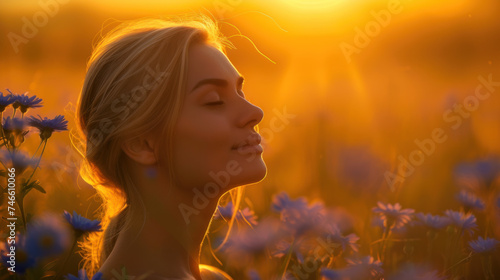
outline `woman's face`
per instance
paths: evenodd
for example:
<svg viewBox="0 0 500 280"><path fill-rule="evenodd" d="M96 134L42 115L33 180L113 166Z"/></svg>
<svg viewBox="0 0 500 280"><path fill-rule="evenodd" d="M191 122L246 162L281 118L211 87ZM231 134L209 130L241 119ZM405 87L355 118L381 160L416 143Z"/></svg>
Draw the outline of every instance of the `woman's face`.
<svg viewBox="0 0 500 280"><path fill-rule="evenodd" d="M262 180L266 173L266 167L261 156L262 148L259 135L254 128L263 119L263 111L248 101L242 91L243 79L225 55L214 47L204 44L195 44L189 48L187 85L183 106L174 131L174 166L178 183L185 187L203 188L209 185L209 192L213 193L217 188L213 184L218 186L218 196L233 187Z"/></svg>

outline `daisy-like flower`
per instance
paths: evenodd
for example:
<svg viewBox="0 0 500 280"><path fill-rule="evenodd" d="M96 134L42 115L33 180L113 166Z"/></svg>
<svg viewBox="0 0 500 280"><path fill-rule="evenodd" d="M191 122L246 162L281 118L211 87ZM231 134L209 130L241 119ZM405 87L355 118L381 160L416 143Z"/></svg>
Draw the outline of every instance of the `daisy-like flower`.
<svg viewBox="0 0 500 280"><path fill-rule="evenodd" d="M325 219L325 208L321 203L317 203L312 205L303 207L290 207L284 208L281 212L280 218L288 232L289 232L297 238L306 233L311 232L322 232Z"/></svg>
<svg viewBox="0 0 500 280"><path fill-rule="evenodd" d="M0 92L0 112L3 112L7 106L8 106L14 102L12 94L9 94L5 96L4 97L2 92Z"/></svg>
<svg viewBox="0 0 500 280"><path fill-rule="evenodd" d="M32 255L40 258L56 256L64 252L70 246L70 234L68 228L58 219L52 215L46 215L41 217L40 217L28 224L26 239L26 247L28 252Z"/></svg>
<svg viewBox="0 0 500 280"><path fill-rule="evenodd" d="M328 269L322 268L321 273L323 279L330 280L377 280L382 279L384 270L382 268L382 262L374 260L371 256L367 256L359 259L347 259L349 266L343 269L335 270Z"/></svg>
<svg viewBox="0 0 500 280"><path fill-rule="evenodd" d="M3 119L3 130L5 134L5 136L8 141L13 147L17 147L24 142L24 136L29 132L27 131L23 131L25 126L25 122L23 119L19 118L13 118L9 117Z"/></svg>
<svg viewBox="0 0 500 280"><path fill-rule="evenodd" d="M3 119L3 128L6 133L19 132L23 130L24 130L25 124L26 124L24 120L20 118L15 118L17 117L11 118L9 115L8 117Z"/></svg>
<svg viewBox="0 0 500 280"><path fill-rule="evenodd" d="M469 241L469 245L473 252L483 254L490 253L497 249L497 248L500 243L500 241L497 240L492 238L488 238L484 239L480 236L477 240Z"/></svg>
<svg viewBox="0 0 500 280"><path fill-rule="evenodd" d="M320 230L326 217L326 211L324 207L321 203L316 203L309 206L306 198L300 198L293 200L284 192L283 192L274 196L272 206L273 210L280 213L280 217L285 227L291 233L296 237L300 237L304 233L317 230Z"/></svg>
<svg viewBox="0 0 500 280"><path fill-rule="evenodd" d="M468 209L483 210L485 209L485 204L482 200L478 198L472 193L470 193L464 190L461 191L461 192L457 194L456 198L464 207Z"/></svg>
<svg viewBox="0 0 500 280"><path fill-rule="evenodd" d="M328 233L326 237L327 239L327 243L332 242L339 245L339 247L342 251L347 252L358 252L359 248L359 246L357 242L360 238L355 234L352 233L346 236L342 235L341 231L336 225L332 224L325 226L327 227L327 231Z"/></svg>
<svg viewBox="0 0 500 280"><path fill-rule="evenodd" d="M214 214L214 219L220 219L222 218L228 220L232 218L234 211L234 207L232 202L231 201L225 206L218 206L218 211ZM242 210L238 211L237 215L235 218L238 220L242 221L246 221L251 224L253 225L257 225L257 218L254 212L247 207Z"/></svg>
<svg viewBox="0 0 500 280"><path fill-rule="evenodd" d="M454 171L457 182L462 185L476 190L481 188L489 188L496 179L500 174L500 160L497 158L486 158L474 162L468 163L462 163L457 166Z"/></svg>
<svg viewBox="0 0 500 280"><path fill-rule="evenodd" d="M102 231L101 227L100 222L99 220L90 220L77 214L74 210L72 215L68 212L65 209L64 212L63 216L72 227L75 231L76 236L77 238L84 234L84 233Z"/></svg>
<svg viewBox="0 0 500 280"><path fill-rule="evenodd" d="M11 166L15 168L16 174L20 175L21 174L29 167L34 167L37 163L36 159L32 159L25 153L18 150L19 151L12 152L4 150L4 151L0 152L0 161L7 165L11 163L10 167Z"/></svg>
<svg viewBox="0 0 500 280"><path fill-rule="evenodd" d="M21 95L13 95L14 101L12 106L16 109L19 108L20 110L23 114L27 112L29 108L35 108L42 107L42 99L37 97L34 95L30 97L25 93Z"/></svg>
<svg viewBox="0 0 500 280"><path fill-rule="evenodd" d="M308 203L307 203L306 199L302 197L294 200L290 199L290 198L286 192L281 192L281 193L273 196L272 203L272 209L277 212L280 212L285 209L289 209L291 208L298 209L302 209L306 208Z"/></svg>
<svg viewBox="0 0 500 280"><path fill-rule="evenodd" d="M33 267L37 265L37 261L34 255L30 253L26 250L26 239L24 235L20 233L17 233L15 239L16 243L15 258L15 272L18 274L25 274L26 270ZM10 246L12 246L5 241L2 246L0 258L4 267L9 267L12 265L10 258L11 257L6 255L10 253Z"/></svg>
<svg viewBox="0 0 500 280"><path fill-rule="evenodd" d="M222 250L226 253L238 259L239 256L244 258L249 255L261 252L269 246L275 244L283 235L279 228L279 221L269 218L260 222L257 226L252 229L246 227L238 232L237 234L232 234L224 245L222 245Z"/></svg>
<svg viewBox="0 0 500 280"><path fill-rule="evenodd" d="M418 220L414 223L416 224L423 225L429 228L431 228L437 230L441 229L449 225L450 221L449 218L437 215L432 215L429 213L426 214L422 213L417 213L416 216Z"/></svg>
<svg viewBox="0 0 500 280"><path fill-rule="evenodd" d="M78 272L78 277L71 275L73 274L69 274L64 278L67 280L89 280L86 273L85 269L80 269ZM101 280L102 278L102 272L97 272L96 275L95 273L91 279L92 280Z"/></svg>
<svg viewBox="0 0 500 280"><path fill-rule="evenodd" d="M338 280L342 279L341 273L339 271L331 269L323 268L322 268L320 273L322 277L322 279L329 280Z"/></svg>
<svg viewBox="0 0 500 280"><path fill-rule="evenodd" d="M402 209L401 204L397 203L393 205L389 204L384 204L381 202L377 202L378 207L375 207L371 210L375 213L378 213L382 219L384 223L384 227L391 229L393 228L397 229L402 227L406 224L411 220L411 216L414 212L414 209Z"/></svg>
<svg viewBox="0 0 500 280"><path fill-rule="evenodd" d="M473 214L469 213L465 214L463 212L459 212L451 210L446 210L445 213L446 217L448 217L450 221L450 224L454 226L460 230L460 232L464 232L467 231L470 235L477 228L476 219L476 218Z"/></svg>
<svg viewBox="0 0 500 280"><path fill-rule="evenodd" d="M39 129L41 139L44 140L48 139L52 134L54 132L67 130L67 125L68 121L64 119L64 115L59 115L52 119L48 119L47 117L43 118L38 114L38 118L33 116L29 117L28 121L27 121L30 126L34 127Z"/></svg>

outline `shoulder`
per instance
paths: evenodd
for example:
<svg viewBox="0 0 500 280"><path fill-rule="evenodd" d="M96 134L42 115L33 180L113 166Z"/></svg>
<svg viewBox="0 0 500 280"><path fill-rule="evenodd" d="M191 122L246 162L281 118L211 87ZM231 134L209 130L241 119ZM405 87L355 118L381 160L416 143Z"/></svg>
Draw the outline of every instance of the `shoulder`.
<svg viewBox="0 0 500 280"><path fill-rule="evenodd" d="M200 266L199 264L200 272L201 276L203 280L233 280L228 274L221 270L215 267L201 264Z"/></svg>

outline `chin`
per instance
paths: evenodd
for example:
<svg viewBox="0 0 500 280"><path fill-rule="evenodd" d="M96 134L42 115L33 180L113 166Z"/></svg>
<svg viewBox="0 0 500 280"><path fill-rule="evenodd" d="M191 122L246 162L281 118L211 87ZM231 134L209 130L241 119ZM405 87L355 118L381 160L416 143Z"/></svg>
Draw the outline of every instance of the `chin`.
<svg viewBox="0 0 500 280"><path fill-rule="evenodd" d="M250 162L245 162L241 163L241 171L238 175L234 177L234 180L232 180L232 187L236 187L248 184L252 184L257 183L263 180L267 173L267 168L263 160L259 157L260 158Z"/></svg>

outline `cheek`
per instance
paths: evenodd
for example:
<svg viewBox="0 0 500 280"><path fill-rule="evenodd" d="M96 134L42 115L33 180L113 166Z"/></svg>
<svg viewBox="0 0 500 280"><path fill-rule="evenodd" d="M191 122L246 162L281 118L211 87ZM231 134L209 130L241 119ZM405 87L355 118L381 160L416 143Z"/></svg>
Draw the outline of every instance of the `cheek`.
<svg viewBox="0 0 500 280"><path fill-rule="evenodd" d="M210 116L190 118L186 116L180 118L175 129L174 136L174 163L176 172L184 184L196 184L209 179L209 172L223 169L231 154L232 140L229 122L222 117Z"/></svg>

